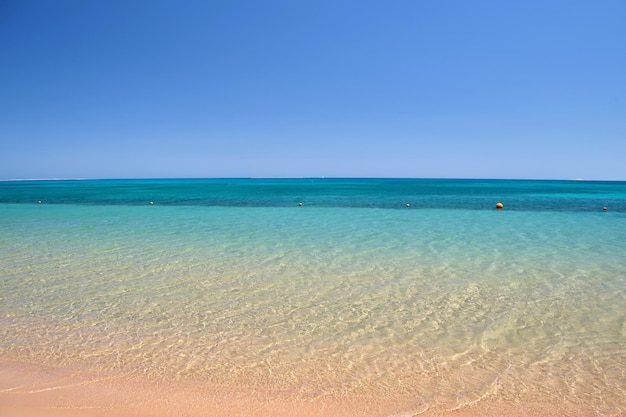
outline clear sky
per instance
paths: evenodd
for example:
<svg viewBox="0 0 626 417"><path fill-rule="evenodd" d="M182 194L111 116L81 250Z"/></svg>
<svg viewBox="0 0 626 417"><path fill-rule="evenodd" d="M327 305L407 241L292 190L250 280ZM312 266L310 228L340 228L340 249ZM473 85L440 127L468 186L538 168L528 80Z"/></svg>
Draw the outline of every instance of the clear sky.
<svg viewBox="0 0 626 417"><path fill-rule="evenodd" d="M0 178L285 177L400 177L626 179L626 0L531 0L287 1L189 0L0 0Z"/></svg>

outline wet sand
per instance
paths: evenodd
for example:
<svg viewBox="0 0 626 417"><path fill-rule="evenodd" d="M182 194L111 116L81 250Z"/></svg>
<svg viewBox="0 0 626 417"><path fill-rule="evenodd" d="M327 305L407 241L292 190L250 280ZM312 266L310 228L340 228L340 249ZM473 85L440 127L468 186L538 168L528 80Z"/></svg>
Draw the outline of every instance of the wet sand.
<svg viewBox="0 0 626 417"><path fill-rule="evenodd" d="M456 410L440 408L421 402L419 398L395 397L391 394L384 398L350 396L342 397L321 395L308 397L289 392L210 385L187 380L178 381L150 380L132 375L118 374L105 374L91 370L66 366L56 367L0 360L0 414L4 417L93 417L108 416L131 417L198 417L202 416L299 417L377 417L443 416L458 417L491 416L589 416L598 415L593 409L545 402L539 397L536 402L504 403L496 395Z"/></svg>

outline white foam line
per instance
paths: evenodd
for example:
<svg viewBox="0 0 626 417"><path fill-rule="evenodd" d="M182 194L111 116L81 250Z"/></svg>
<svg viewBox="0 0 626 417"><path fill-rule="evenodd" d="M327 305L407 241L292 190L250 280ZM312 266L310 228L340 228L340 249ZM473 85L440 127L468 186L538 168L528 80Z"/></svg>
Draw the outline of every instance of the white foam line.
<svg viewBox="0 0 626 417"><path fill-rule="evenodd" d="M25 387L33 384L25 384L23 385L22 385L14 387L1 390L0 389L0 393L4 393L8 392Z"/></svg>
<svg viewBox="0 0 626 417"><path fill-rule="evenodd" d="M32 394L50 391L54 390L63 389L94 383L112 379L119 377L117 376L113 376L111 377L101 378L93 380L89 380L73 384L65 385L54 386L41 389L22 392L18 392L18 394ZM20 388L20 387L16 387L6 390L7 391L14 390ZM26 386L26 385L22 385L21 387ZM29 386L33 384L28 384Z"/></svg>
<svg viewBox="0 0 626 417"><path fill-rule="evenodd" d="M487 397L493 394L497 394L498 390L498 385L500 377L499 375L490 385L490 388L486 390L484 394L479 396L478 398L465 404L461 404L454 408L447 411L457 411L463 408L472 406L480 402Z"/></svg>
<svg viewBox="0 0 626 417"><path fill-rule="evenodd" d="M53 406L49 408L58 409L99 409L103 407L99 406L65 406L59 405L61 406Z"/></svg>
<svg viewBox="0 0 626 417"><path fill-rule="evenodd" d="M400 414L395 414L388 417L414 417L424 413L428 411L430 407L431 406L427 406L423 409L419 411L415 410L404 412Z"/></svg>

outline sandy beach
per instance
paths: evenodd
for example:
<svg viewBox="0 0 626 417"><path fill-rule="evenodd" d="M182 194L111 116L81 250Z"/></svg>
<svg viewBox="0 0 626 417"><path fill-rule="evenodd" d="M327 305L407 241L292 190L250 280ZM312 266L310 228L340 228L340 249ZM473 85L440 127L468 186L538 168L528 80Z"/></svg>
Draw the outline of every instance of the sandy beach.
<svg viewBox="0 0 626 417"><path fill-rule="evenodd" d="M217 416L230 417L241 416L258 417L273 416L278 417L297 416L304 417L331 416L338 417L379 416L384 417L437 416L464 417L487 416L589 416L598 415L594 410L543 402L539 397L535 403L522 402L515 404L501 402L496 395L460 409L447 409L443 407L433 407L423 403L417 398L395 397L392 392L387 398L319 396L300 396L293 393L225 386L213 386L192 381L158 381L145 379L131 375L108 375L85 369L70 367L56 367L7 361L0 361L0 414L4 417L94 417L107 416L126 417Z"/></svg>

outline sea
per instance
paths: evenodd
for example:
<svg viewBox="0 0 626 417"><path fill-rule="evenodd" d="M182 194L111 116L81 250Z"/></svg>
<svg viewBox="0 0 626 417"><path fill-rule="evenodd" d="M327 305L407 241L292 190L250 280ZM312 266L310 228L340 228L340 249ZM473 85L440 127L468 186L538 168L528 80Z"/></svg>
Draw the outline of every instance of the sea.
<svg viewBox="0 0 626 417"><path fill-rule="evenodd" d="M124 372L148 378L267 389L307 397L414 397L431 409L454 410L484 401L513 405L534 402L561 404L603 415L626 413L626 182L440 179L181 179L0 181L0 358L28 363L90 367L108 372Z"/></svg>

